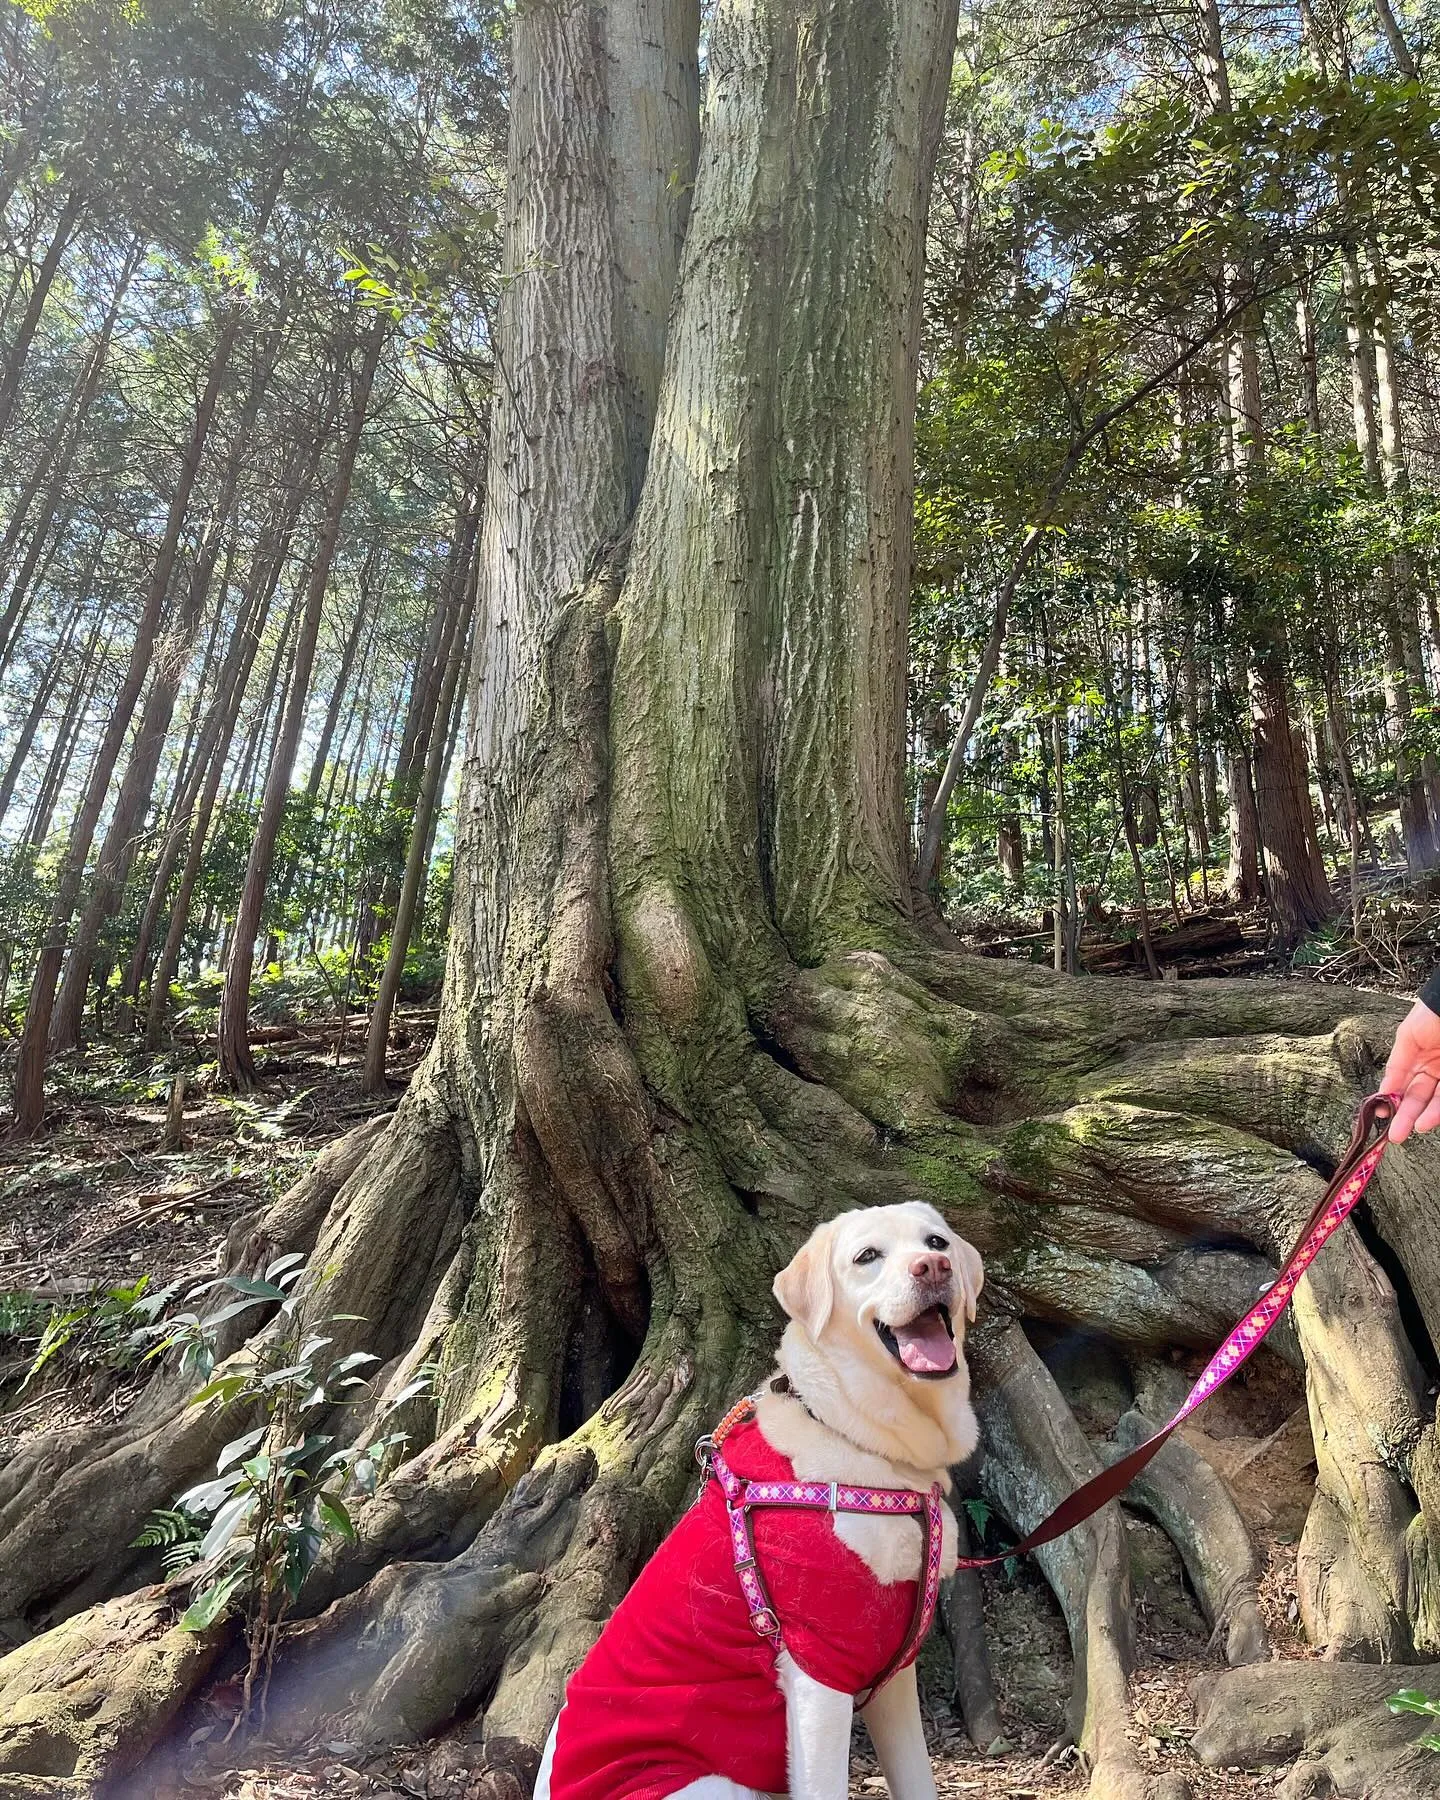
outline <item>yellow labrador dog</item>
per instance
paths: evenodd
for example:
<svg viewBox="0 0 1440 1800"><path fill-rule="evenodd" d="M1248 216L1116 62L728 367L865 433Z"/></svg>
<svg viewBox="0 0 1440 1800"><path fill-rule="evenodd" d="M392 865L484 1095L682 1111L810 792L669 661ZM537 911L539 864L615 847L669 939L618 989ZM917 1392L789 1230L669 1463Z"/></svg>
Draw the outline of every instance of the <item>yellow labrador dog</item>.
<svg viewBox="0 0 1440 1800"><path fill-rule="evenodd" d="M765 1800L784 1782L791 1800L845 1800L856 1694L894 1800L936 1800L912 1662L866 1699L874 1639L867 1624L923 1577L924 1531L915 1516L832 1511L797 1517L775 1509L754 1553L774 1599L785 1646L776 1653L749 1633L723 1507L712 1482L643 1572L571 1683L541 1767L536 1800ZM876 1489L949 1490L948 1468L968 1457L978 1442L962 1339L984 1281L981 1257L926 1203L907 1203L850 1211L820 1226L776 1279L773 1290L789 1318L777 1358L780 1374L756 1398L745 1475ZM956 1559L955 1516L942 1505L942 1574L952 1573ZM796 1546L809 1545L813 1564L805 1564Z"/></svg>

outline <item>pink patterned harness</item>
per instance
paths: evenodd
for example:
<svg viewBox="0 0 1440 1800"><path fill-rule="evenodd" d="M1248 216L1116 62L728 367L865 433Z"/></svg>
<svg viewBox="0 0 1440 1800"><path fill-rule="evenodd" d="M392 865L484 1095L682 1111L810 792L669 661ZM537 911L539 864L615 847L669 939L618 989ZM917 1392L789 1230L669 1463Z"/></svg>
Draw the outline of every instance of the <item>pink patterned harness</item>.
<svg viewBox="0 0 1440 1800"><path fill-rule="evenodd" d="M1349 1147L1274 1282L1228 1335L1172 1418L1156 1433L1069 1495L1014 1547L993 1555L960 1559L958 1568L978 1570L1050 1543L1119 1496L1175 1430L1253 1354L1279 1319L1305 1271L1362 1197L1385 1151L1387 1127L1399 1104L1395 1097L1377 1093L1362 1101ZM736 1573L754 1630L780 1652L783 1634L757 1565L749 1517L752 1508L771 1506L878 1515L924 1515L926 1548L914 1617L902 1647L869 1690L855 1701L861 1707L915 1656L933 1620L941 1578L942 1530L941 1490L937 1483L926 1494L915 1490L858 1487L842 1483L747 1481L733 1474L720 1449L729 1430L755 1413L755 1399L749 1396L734 1407L711 1436L700 1440L695 1449L703 1469L719 1483L724 1497Z"/></svg>
<svg viewBox="0 0 1440 1800"><path fill-rule="evenodd" d="M697 1460L723 1491L736 1576L748 1607L751 1627L779 1653L783 1646L781 1627L758 1568L749 1515L757 1507L783 1507L874 1516L923 1516L926 1542L914 1616L899 1650L868 1690L856 1697L855 1706L862 1707L917 1654L933 1620L939 1593L943 1550L943 1520L940 1483L934 1483L928 1491L858 1486L842 1482L756 1481L739 1478L725 1460L721 1447L730 1430L756 1413L755 1397L742 1398L711 1435L696 1445Z"/></svg>

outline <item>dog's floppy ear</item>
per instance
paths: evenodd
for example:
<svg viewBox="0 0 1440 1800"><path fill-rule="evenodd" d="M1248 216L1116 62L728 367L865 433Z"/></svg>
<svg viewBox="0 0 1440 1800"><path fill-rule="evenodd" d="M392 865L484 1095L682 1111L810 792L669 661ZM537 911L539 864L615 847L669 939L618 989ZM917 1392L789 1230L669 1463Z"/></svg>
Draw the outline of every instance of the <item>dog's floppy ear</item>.
<svg viewBox="0 0 1440 1800"><path fill-rule="evenodd" d="M827 1222L814 1231L787 1266L778 1273L773 1284L773 1293L788 1316L802 1325L812 1338L818 1338L829 1318L833 1305L833 1281L830 1264L831 1227Z"/></svg>
<svg viewBox="0 0 1440 1800"><path fill-rule="evenodd" d="M984 1283L984 1271L982 1258L975 1247L957 1235L953 1241L952 1250L964 1294L965 1314L968 1322L975 1322L977 1302Z"/></svg>

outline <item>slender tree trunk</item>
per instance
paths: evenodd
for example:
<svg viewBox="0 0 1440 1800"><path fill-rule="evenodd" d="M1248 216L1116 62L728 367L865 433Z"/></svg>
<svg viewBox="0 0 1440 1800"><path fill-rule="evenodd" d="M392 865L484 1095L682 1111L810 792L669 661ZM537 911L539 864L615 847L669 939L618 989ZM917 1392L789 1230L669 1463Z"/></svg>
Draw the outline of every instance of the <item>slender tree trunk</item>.
<svg viewBox="0 0 1440 1800"><path fill-rule="evenodd" d="M1319 358L1310 285L1306 280L1297 290L1295 306L1297 337L1301 369L1302 408L1313 446L1318 451L1323 442L1323 430L1320 407Z"/></svg>
<svg viewBox="0 0 1440 1800"><path fill-rule="evenodd" d="M105 925L118 909L139 842L139 833L153 797L159 763L226 533L252 428L274 364L257 368L245 403L235 421L234 440L212 516L200 542L171 633L159 649L140 724L116 798L86 903L74 932L52 1019L49 1047L51 1054L78 1045L95 954Z"/></svg>
<svg viewBox="0 0 1440 1800"><path fill-rule="evenodd" d="M193 658L194 682L185 711L185 726L180 748L168 760L168 776L162 787L158 783L149 808L154 828L168 832L177 801L188 791L192 794L202 775L195 772L197 741L212 711L212 684L222 672L218 652L222 631L230 620L232 638L246 610L243 604L238 618L232 620L229 601L239 549L239 532L233 520L226 537L224 564L214 588L214 603L210 609L210 626L198 658Z"/></svg>
<svg viewBox="0 0 1440 1800"><path fill-rule="evenodd" d="M0 581L5 578L34 500L49 473L50 479L41 508L40 519L32 534L32 543L43 541L59 508L83 437L83 428L96 396L122 306L145 250L139 237L132 242L95 343L86 360L75 391L17 503L0 542ZM4 616L0 616L0 668L8 661L19 598L28 583L23 573L13 586Z"/></svg>
<svg viewBox="0 0 1440 1800"><path fill-rule="evenodd" d="M240 760L225 795L225 804L249 805L252 798L252 782L257 763L264 767L262 748L269 733L284 709L283 673L291 654L291 640L300 613L301 589L297 588L291 594L274 646L260 696L249 724Z"/></svg>
<svg viewBox="0 0 1440 1800"><path fill-rule="evenodd" d="M370 1019L363 1070L363 1085L368 1094L385 1091L385 1061L392 1017L411 940L426 867L431 825L436 809L449 739L450 720L462 666L470 640L471 608L464 602L454 616L439 696L436 703L424 769L416 799L405 872L391 927L389 949Z"/></svg>
<svg viewBox="0 0 1440 1800"><path fill-rule="evenodd" d="M386 337L377 323L366 337L353 391L351 416L332 476L325 516L310 573L279 738L270 759L262 803L246 871L222 993L218 1031L220 1069L225 1079L244 1091L255 1086L255 1071L248 1040L249 995L255 948L265 893L304 720L322 611L353 472L367 418L371 391Z"/></svg>
<svg viewBox="0 0 1440 1800"><path fill-rule="evenodd" d="M359 645L373 617L369 601L370 584L367 578L372 559L378 554L378 546L371 550L358 582L358 600L353 620L344 642L323 727L312 759L305 790L308 799L315 799L335 745L335 736L344 702L351 697L351 678Z"/></svg>
<svg viewBox="0 0 1440 1800"><path fill-rule="evenodd" d="M76 602L51 654L44 676L37 685L33 699L17 734L16 745L0 785L0 827L8 813L20 774L25 765L42 719L63 673L64 661L72 645L74 631L85 605L81 600ZM97 617L91 633L91 643L98 635L102 621Z"/></svg>
<svg viewBox="0 0 1440 1800"><path fill-rule="evenodd" d="M420 891L416 904L417 921L423 917L428 895L428 886L433 866L436 837L462 728L466 703L470 663L468 659L461 669L460 682L452 712L435 805L431 813L427 847L422 869ZM438 925L434 940L443 948L448 938L448 922L443 918ZM453 881L446 898L453 892Z"/></svg>
<svg viewBox="0 0 1440 1800"><path fill-rule="evenodd" d="M158 861L132 955L125 991L137 1000L144 984L151 944L168 897L170 881L182 847L188 844L197 856L197 866L181 896L177 896L171 910L171 931L176 933L176 956L166 976L166 986L178 964L179 942L188 921L190 890L198 873L197 828L201 847L227 762L241 706L284 560L289 530L282 530L278 549L260 551L253 560L244 601L224 657L186 785L179 792L162 854ZM203 792L210 795L202 824L196 807Z"/></svg>
<svg viewBox="0 0 1440 1800"><path fill-rule="evenodd" d="M1244 906L1256 905L1261 895L1259 824L1253 784L1250 739L1252 723L1244 703L1246 673L1237 630L1229 648L1224 693L1228 721L1226 767L1229 820L1229 845L1225 893L1234 904Z"/></svg>
<svg viewBox="0 0 1440 1800"><path fill-rule="evenodd" d="M43 590L51 568L68 539L76 509L72 506L56 514L48 514L45 522L46 530L33 535L10 591L4 617L9 623L8 635L3 640L4 648L0 655L0 670L7 669L24 629L36 596Z"/></svg>
<svg viewBox="0 0 1440 1800"><path fill-rule="evenodd" d="M1379 434L1379 462L1382 487L1403 528L1409 511L1410 480L1390 318L1390 295L1380 250L1372 248L1368 254L1367 315L1371 325ZM1421 642L1420 612L1414 556L1402 537L1389 554L1385 575L1389 610L1393 615L1393 639L1405 687L1406 708L1428 705L1430 697ZM1417 764L1429 841L1428 867L1440 854L1436 839L1440 815L1440 765L1430 753L1408 757L1406 774L1414 792Z"/></svg>
<svg viewBox="0 0 1440 1800"><path fill-rule="evenodd" d="M18 398L26 359L40 321L44 306L64 254L73 237L82 213L84 196L76 186L68 194L54 227L49 245L31 287L25 311L19 323L15 337L0 364L0 438L5 434Z"/></svg>
<svg viewBox="0 0 1440 1800"><path fill-rule="evenodd" d="M403 879L404 824L411 813L435 722L437 701L446 666L446 649L469 590L478 523L478 497L467 492L458 511L439 603L433 610L426 640L414 672L389 793L380 864L371 874L375 899L363 912L356 949L360 958L368 956L395 912Z"/></svg>
<svg viewBox="0 0 1440 1800"><path fill-rule="evenodd" d="M95 659L82 664L70 694L25 831L23 842L38 847L46 841L55 809L66 782L76 746L98 692L114 637L108 634Z"/></svg>
<svg viewBox="0 0 1440 1800"><path fill-rule="evenodd" d="M201 872L206 841L229 752L245 686L279 574L280 558L272 563L273 575L257 595L254 614L241 642L239 662L229 694L223 686L217 695L214 739L197 763L208 755L208 766L191 815L185 808L178 823L188 837L186 858L171 906L166 936L150 983L145 1032L147 1049L158 1049L163 1039L170 986L178 970L194 891ZM132 969L131 989L138 999L143 964L168 888L169 875L158 873Z"/></svg>
<svg viewBox="0 0 1440 1800"><path fill-rule="evenodd" d="M1051 720L1051 765L1053 789L1052 837L1053 849L1054 897L1052 964L1057 972L1075 973L1070 949L1072 930L1070 917L1068 824L1066 810L1064 723L1058 709Z"/></svg>
<svg viewBox="0 0 1440 1800"><path fill-rule="evenodd" d="M1415 82L1420 78L1414 55L1409 46L1390 0L1374 0L1376 15L1396 66L1407 81Z"/></svg>
<svg viewBox="0 0 1440 1800"><path fill-rule="evenodd" d="M1249 694L1252 722L1250 761L1256 825L1265 860L1268 896L1282 935L1290 939L1329 917L1331 900L1314 819L1303 742L1292 721L1288 696L1289 662L1283 614L1263 603L1246 622L1249 641ZM1259 350L1260 313L1253 302L1240 314L1229 354L1229 408L1234 421L1233 452L1237 483L1242 492L1263 465L1265 450ZM1202 76L1214 112L1228 116L1233 109L1218 0L1198 0ZM1232 848L1232 892L1243 896L1249 885L1249 848L1241 841ZM1253 288L1253 269L1233 266L1224 273L1225 292L1242 297ZM1248 820L1232 759L1232 833L1243 832Z"/></svg>
<svg viewBox="0 0 1440 1800"><path fill-rule="evenodd" d="M124 776L121 781L83 911L73 933L64 972L56 1000L49 1045L51 1055L80 1043L86 999L101 933L118 908L139 843L139 833L152 798L158 766L220 546L224 521L216 518L202 545L174 631L158 650L155 669Z"/></svg>
<svg viewBox="0 0 1440 1800"><path fill-rule="evenodd" d="M84 795L74 821L31 986L17 1068L12 1109L13 1130L22 1135L34 1134L43 1122L45 1069L55 997L70 923L79 895L93 838L154 650L158 625L174 567L200 461L240 327L238 317L222 327L183 456L126 670Z"/></svg>
<svg viewBox="0 0 1440 1800"><path fill-rule="evenodd" d="M350 694L336 752L329 760L320 805L322 813L328 816L336 802L337 787L343 795L349 786L355 759L362 755L369 730L376 673L372 657L376 648L377 622L373 620L360 656L358 673Z"/></svg>
<svg viewBox="0 0 1440 1800"><path fill-rule="evenodd" d="M1133 800L1133 790L1127 770L1117 709L1112 696L1109 707L1118 791L1121 805L1122 828L1130 857L1136 888L1143 953L1147 970L1152 981L1160 981L1161 974L1153 945L1151 922Z"/></svg>

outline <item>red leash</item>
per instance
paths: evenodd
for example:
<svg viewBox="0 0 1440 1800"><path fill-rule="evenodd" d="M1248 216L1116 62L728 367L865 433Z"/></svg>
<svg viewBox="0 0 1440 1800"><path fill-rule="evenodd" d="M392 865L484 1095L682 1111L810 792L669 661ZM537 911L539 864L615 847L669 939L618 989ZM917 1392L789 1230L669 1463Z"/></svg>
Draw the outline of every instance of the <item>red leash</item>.
<svg viewBox="0 0 1440 1800"><path fill-rule="evenodd" d="M1256 1305L1238 1322L1203 1371L1178 1411L1160 1430L1072 1493L1014 1547L998 1554L961 1559L958 1568L973 1569L992 1566L1045 1545L1086 1520L1108 1502L1119 1497L1185 1419L1195 1412L1258 1348L1282 1314L1304 1272L1360 1200L1384 1153L1388 1126L1399 1105L1395 1097L1375 1093L1361 1102L1351 1141L1335 1173L1277 1277Z"/></svg>

